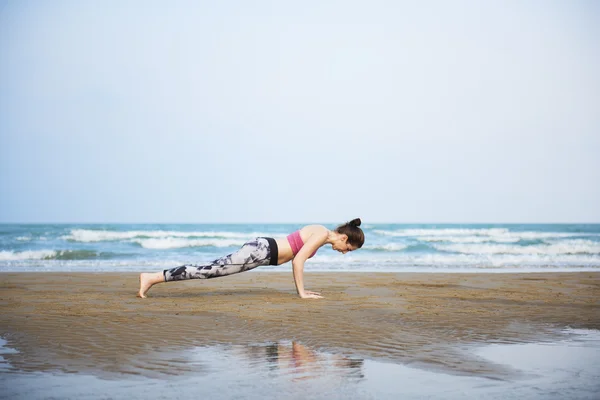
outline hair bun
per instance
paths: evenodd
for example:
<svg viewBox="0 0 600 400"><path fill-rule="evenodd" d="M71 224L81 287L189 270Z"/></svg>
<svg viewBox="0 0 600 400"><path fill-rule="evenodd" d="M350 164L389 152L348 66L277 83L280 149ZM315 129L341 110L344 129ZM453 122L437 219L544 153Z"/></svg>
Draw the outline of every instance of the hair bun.
<svg viewBox="0 0 600 400"><path fill-rule="evenodd" d="M364 243L365 238L364 233L360 227L361 223L361 218L356 218L339 226L334 231L340 234L347 235L347 242L356 247L357 248L361 248Z"/></svg>
<svg viewBox="0 0 600 400"><path fill-rule="evenodd" d="M359 227L361 224L361 220L360 218L356 218L352 220L348 223L348 224L352 226Z"/></svg>

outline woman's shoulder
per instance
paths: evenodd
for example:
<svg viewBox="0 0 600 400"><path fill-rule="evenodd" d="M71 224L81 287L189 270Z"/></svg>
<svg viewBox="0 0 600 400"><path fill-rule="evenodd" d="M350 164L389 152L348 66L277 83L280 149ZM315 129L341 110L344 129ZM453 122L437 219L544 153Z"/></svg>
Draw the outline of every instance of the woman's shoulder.
<svg viewBox="0 0 600 400"><path fill-rule="evenodd" d="M330 231L325 226L321 225L313 224L315 225L308 225L304 226L298 230L304 235L311 236L314 234L317 234L322 235L326 234Z"/></svg>

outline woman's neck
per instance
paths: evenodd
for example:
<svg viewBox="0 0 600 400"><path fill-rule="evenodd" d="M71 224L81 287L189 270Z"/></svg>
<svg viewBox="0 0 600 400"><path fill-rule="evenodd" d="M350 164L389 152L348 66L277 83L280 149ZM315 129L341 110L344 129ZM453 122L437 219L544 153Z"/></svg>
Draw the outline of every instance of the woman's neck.
<svg viewBox="0 0 600 400"><path fill-rule="evenodd" d="M329 230L328 233L328 235L326 243L331 244L333 244L333 242L339 240L339 238L340 234L334 231Z"/></svg>

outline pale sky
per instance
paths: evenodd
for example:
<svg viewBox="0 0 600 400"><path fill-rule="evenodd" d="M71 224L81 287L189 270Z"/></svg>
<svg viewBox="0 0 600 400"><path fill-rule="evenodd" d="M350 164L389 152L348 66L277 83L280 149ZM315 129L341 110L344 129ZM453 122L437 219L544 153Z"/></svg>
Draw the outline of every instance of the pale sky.
<svg viewBox="0 0 600 400"><path fill-rule="evenodd" d="M0 1L0 222L342 222L358 216L365 222L433 223L522 222L600 222L600 3L593 1L237 1Z"/></svg>

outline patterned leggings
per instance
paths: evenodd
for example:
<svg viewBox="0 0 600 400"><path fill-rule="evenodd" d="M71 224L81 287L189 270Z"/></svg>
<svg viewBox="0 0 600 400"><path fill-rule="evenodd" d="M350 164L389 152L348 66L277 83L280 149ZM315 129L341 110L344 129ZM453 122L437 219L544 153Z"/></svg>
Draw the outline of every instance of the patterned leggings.
<svg viewBox="0 0 600 400"><path fill-rule="evenodd" d="M188 264L163 271L165 282L189 279L207 279L219 277L247 271L262 265L277 265L278 253L277 245L275 240L271 238L257 238L244 244L238 251L205 264L198 265Z"/></svg>

